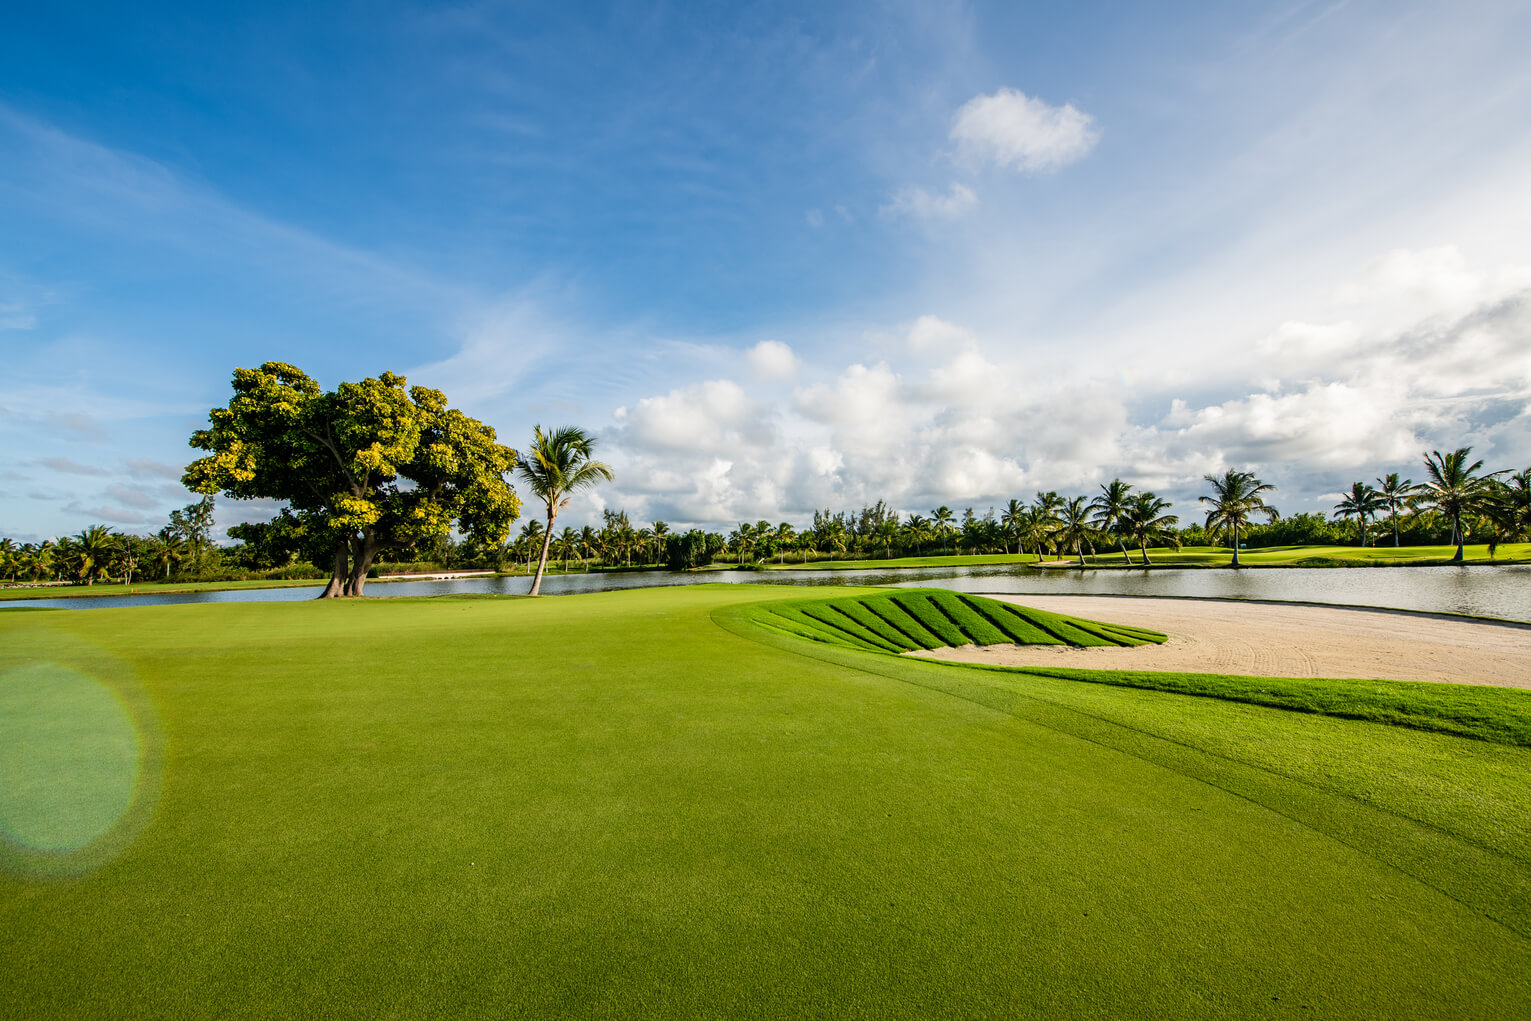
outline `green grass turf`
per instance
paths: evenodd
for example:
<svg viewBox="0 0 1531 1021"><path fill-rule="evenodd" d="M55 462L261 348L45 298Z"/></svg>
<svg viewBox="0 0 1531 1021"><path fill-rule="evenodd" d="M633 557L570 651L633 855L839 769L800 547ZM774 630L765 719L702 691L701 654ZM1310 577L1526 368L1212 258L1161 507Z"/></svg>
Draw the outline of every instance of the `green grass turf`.
<svg viewBox="0 0 1531 1021"><path fill-rule="evenodd" d="M1530 749L1444 734L1169 692L911 661L759 627L752 605L798 595L769 587L699 586L553 598L221 604L0 616L0 666L67 662L120 691L145 730L158 802L118 853L79 876L40 878L16 870L0 878L0 984L7 1014L22 1017L1285 1017L1516 1017L1531 997Z"/></svg>

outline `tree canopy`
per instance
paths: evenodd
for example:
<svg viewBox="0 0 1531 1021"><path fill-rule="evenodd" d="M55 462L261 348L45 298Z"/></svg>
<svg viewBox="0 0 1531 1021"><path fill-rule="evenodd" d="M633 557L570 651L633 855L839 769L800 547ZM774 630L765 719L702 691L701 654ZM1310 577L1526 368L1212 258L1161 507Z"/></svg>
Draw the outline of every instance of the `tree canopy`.
<svg viewBox="0 0 1531 1021"><path fill-rule="evenodd" d="M333 573L323 596L360 595L371 564L380 550L427 541L455 527L482 542L501 543L520 512L520 499L503 477L517 462L517 452L496 442L495 430L449 406L440 390L408 386L405 378L390 372L327 391L296 367L273 360L256 369L235 369L230 404L210 410L210 428L195 431L190 446L210 453L188 465L182 482L194 492L285 502L291 511L280 527L285 531L299 530L315 563Z"/></svg>

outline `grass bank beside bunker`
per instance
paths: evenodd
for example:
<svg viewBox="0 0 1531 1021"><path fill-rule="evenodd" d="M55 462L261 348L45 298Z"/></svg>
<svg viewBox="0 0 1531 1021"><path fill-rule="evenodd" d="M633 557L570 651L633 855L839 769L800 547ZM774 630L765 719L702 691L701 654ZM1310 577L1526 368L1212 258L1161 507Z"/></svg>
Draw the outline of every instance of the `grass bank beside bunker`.
<svg viewBox="0 0 1531 1021"><path fill-rule="evenodd" d="M1271 1016L1511 1016L1530 997L1531 949L1513 899L1485 909L1373 854L1358 818L1396 820L1395 844L1409 849L1417 820L1357 798L1395 768L1406 729L1327 718L1359 756L1345 794L1318 790L1284 773L1292 712L1242 705L1235 720L1209 716L1204 730L1258 741L1270 764L1237 762L1193 731L1156 738L1157 721L1229 708L1216 700L1051 679L1027 680L765 634L762 641L735 632L745 605L801 595L767 587L705 586L542 599L382 600L331 604L223 604L23 615L26 624L91 642L132 666L165 733L162 782L156 815L110 863L76 878L0 877L0 967L15 1010L40 1016L553 1016L928 1017ZM1461 751L1485 742L1427 734L1437 754L1512 801L1527 772L1523 750L1506 749L1498 774ZM1170 746L1266 780L1271 808L1163 753ZM1525 876L1522 859L1445 834L1485 855L1479 870ZM0 618L0 642L24 620ZM1328 812L1329 832L1302 818ZM1142 734L1140 748L1105 734Z"/></svg>

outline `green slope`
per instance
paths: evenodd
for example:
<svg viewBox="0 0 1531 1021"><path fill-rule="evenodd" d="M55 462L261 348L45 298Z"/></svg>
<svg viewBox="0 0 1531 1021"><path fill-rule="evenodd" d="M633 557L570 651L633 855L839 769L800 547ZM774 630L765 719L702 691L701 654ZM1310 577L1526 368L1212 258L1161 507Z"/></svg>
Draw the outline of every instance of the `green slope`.
<svg viewBox="0 0 1531 1021"><path fill-rule="evenodd" d="M979 596L938 589L875 590L851 596L818 596L782 599L760 604L753 617L761 627L825 643L872 651L897 653L947 646L1013 644L1092 646L1132 646L1165 641L1162 633L1068 617Z"/></svg>

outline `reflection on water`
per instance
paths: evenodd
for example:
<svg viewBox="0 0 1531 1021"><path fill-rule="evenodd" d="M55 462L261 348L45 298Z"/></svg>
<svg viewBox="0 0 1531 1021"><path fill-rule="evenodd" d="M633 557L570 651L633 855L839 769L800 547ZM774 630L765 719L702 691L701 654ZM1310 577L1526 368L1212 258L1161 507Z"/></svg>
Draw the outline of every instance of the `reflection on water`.
<svg viewBox="0 0 1531 1021"><path fill-rule="evenodd" d="M937 586L964 591L1015 594L1108 594L1278 600L1373 606L1531 620L1531 567L1302 568L1103 570L1097 571L1037 570L1015 565L844 571L725 571L693 574L659 571L546 576L542 592L551 595L702 583ZM186 593L153 593L116 597L62 598L0 604L84 608L239 601L294 601L314 598L321 588L313 587ZM466 593L525 594L530 590L529 577L371 583L366 592L377 597L415 596Z"/></svg>

